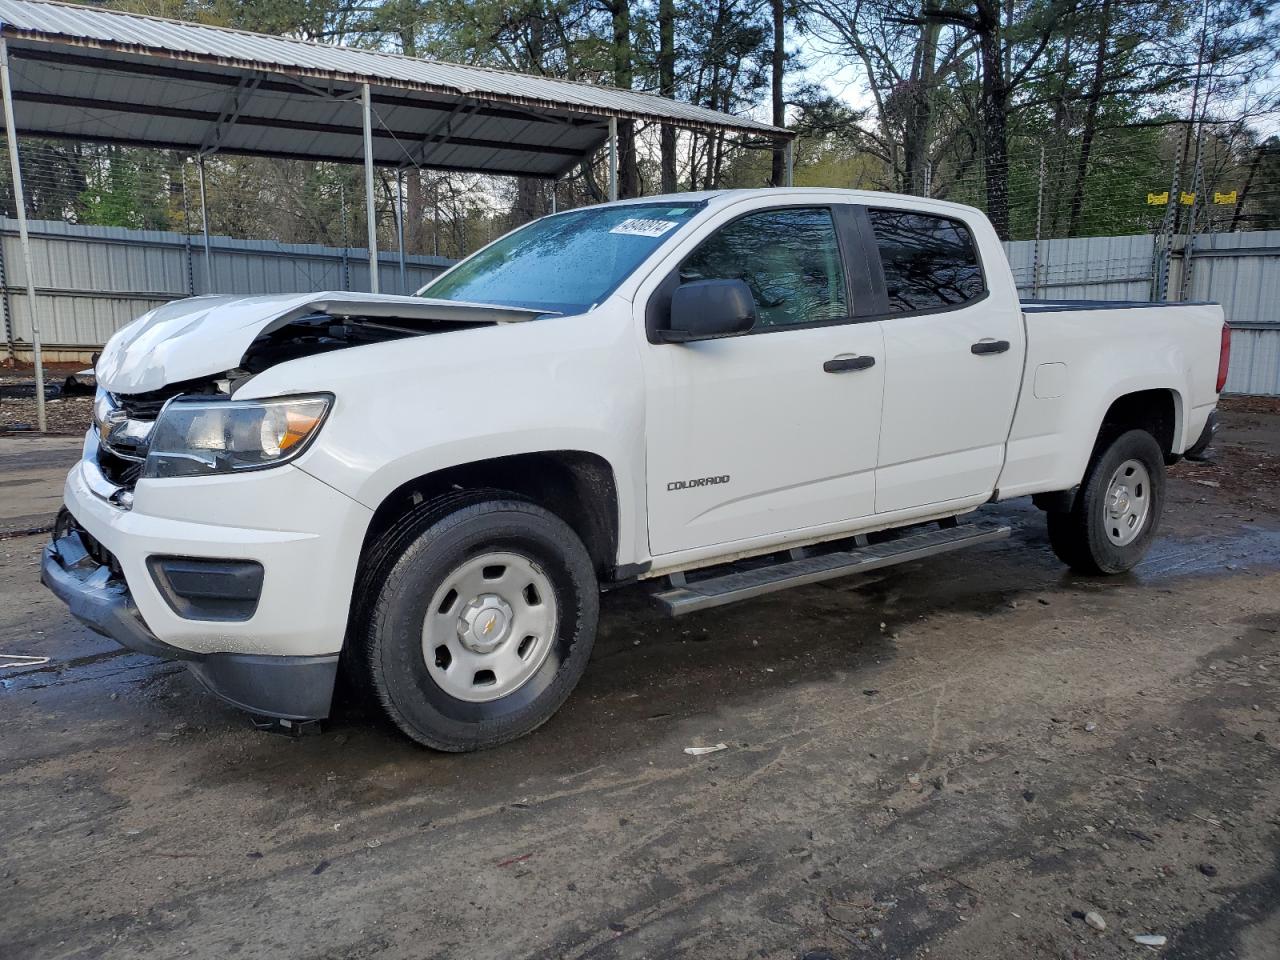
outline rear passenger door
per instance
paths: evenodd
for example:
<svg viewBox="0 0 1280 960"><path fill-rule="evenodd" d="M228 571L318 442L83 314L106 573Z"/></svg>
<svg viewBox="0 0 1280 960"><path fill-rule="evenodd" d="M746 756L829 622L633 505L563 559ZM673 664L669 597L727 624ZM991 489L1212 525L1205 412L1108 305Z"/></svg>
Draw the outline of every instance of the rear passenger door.
<svg viewBox="0 0 1280 960"><path fill-rule="evenodd" d="M880 271L884 309L885 388L876 480L876 513L884 513L990 494L999 476L1025 358L1021 313L1010 291L989 292L973 226L952 215L903 209L861 208L858 215L864 242L880 254L869 258Z"/></svg>

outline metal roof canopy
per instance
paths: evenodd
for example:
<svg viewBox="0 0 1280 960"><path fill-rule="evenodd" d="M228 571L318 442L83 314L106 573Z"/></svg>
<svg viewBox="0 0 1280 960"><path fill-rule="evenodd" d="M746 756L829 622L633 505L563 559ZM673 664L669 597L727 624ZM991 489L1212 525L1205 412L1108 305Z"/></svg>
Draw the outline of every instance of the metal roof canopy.
<svg viewBox="0 0 1280 960"><path fill-rule="evenodd" d="M0 73L14 189L31 305L39 429L45 430L42 364L16 134L183 151L198 157L203 210L203 157L217 153L364 164L371 287L378 292L374 166L407 167L557 179L609 144L609 198L617 199L617 121L628 118L706 132L725 132L787 145L790 181L790 130L637 91L453 64L45 0L0 0Z"/></svg>
<svg viewBox="0 0 1280 960"><path fill-rule="evenodd" d="M218 152L357 163L364 161L361 93L369 85L375 116L372 151L374 164L550 178L561 177L607 143L609 118L641 120L783 141L792 134L770 125L641 92L420 59L43 0L0 0L0 26L9 46L16 125L23 134L205 153Z"/></svg>

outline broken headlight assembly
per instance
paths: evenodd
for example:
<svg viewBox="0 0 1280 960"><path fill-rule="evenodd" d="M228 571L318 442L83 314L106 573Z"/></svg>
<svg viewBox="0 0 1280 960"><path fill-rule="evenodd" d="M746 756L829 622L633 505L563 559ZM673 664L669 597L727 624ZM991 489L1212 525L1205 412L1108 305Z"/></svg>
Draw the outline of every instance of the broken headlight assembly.
<svg viewBox="0 0 1280 960"><path fill-rule="evenodd" d="M316 436L331 406L332 394L309 395L244 401L176 398L165 405L152 431L142 475L143 479L217 475L267 468L286 463L300 455Z"/></svg>

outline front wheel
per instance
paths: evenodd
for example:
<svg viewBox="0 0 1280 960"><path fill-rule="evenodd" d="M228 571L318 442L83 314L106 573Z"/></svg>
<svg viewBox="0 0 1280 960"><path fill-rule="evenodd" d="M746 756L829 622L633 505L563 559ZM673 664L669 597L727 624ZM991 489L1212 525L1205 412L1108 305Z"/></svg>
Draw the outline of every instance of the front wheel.
<svg viewBox="0 0 1280 960"><path fill-rule="evenodd" d="M562 520L537 505L492 491L451 495L425 503L380 538L370 551L362 583L367 599L358 610L353 634L355 667L389 718L409 737L431 748L454 752L482 749L520 737L544 723L562 704L583 674L593 644L598 611L598 588L590 558L579 538Z"/></svg>
<svg viewBox="0 0 1280 960"><path fill-rule="evenodd" d="M1166 479L1164 457L1159 445L1149 432L1134 429L1119 435L1094 458L1069 512L1049 512L1047 518L1050 543L1056 555L1077 572L1092 574L1117 574L1131 569L1142 559L1155 535L1163 507Z"/></svg>

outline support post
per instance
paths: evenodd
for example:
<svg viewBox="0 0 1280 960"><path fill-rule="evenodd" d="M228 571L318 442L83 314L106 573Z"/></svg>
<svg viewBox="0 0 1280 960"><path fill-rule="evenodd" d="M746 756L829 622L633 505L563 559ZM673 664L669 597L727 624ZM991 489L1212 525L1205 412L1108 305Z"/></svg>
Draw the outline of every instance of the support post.
<svg viewBox="0 0 1280 960"><path fill-rule="evenodd" d="M1150 299L1154 302L1167 302L1171 279L1172 251L1180 198L1182 165L1184 159L1183 140L1178 139L1168 201L1160 233L1154 245L1153 287Z"/></svg>
<svg viewBox="0 0 1280 960"><path fill-rule="evenodd" d="M403 168L398 168L396 172L396 195L395 218L399 259L399 288L402 295L407 294L406 285L406 266L404 234L403 185Z"/></svg>
<svg viewBox="0 0 1280 960"><path fill-rule="evenodd" d="M439 190L439 180L434 175L431 180L432 190L432 201L433 207L432 218L433 227L432 236L433 256L439 257L440 253L439 235L440 223Z"/></svg>
<svg viewBox="0 0 1280 960"><path fill-rule="evenodd" d="M618 127L616 117L610 117L609 122L609 170L608 197L611 202L618 200L618 147L617 143Z"/></svg>
<svg viewBox="0 0 1280 960"><path fill-rule="evenodd" d="M204 294L212 294L212 278L211 257L204 166L204 154L197 156L198 179L201 207L205 284Z"/></svg>
<svg viewBox="0 0 1280 960"><path fill-rule="evenodd" d="M47 430L43 364L35 288L33 262L30 245L13 107L7 41L0 35L0 90L2 94L14 198L26 278L26 286L31 326L36 395L37 426L40 433Z"/></svg>
<svg viewBox="0 0 1280 960"><path fill-rule="evenodd" d="M1045 149L1042 144L1040 154L1037 198L1037 205L1033 260L1031 297L1036 300L1039 296L1041 261L1041 249L1045 168Z"/></svg>
<svg viewBox="0 0 1280 960"><path fill-rule="evenodd" d="M553 214L557 213L557 188L558 182L555 178L550 181L550 213Z"/></svg>
<svg viewBox="0 0 1280 960"><path fill-rule="evenodd" d="M361 97L363 117L363 134L368 251L370 275L370 293L379 293L378 256L377 245L372 128L371 89L369 83L362 84Z"/></svg>
<svg viewBox="0 0 1280 960"><path fill-rule="evenodd" d="M785 149L785 174L784 185L787 187L793 187L794 163L794 138L786 142Z"/></svg>

